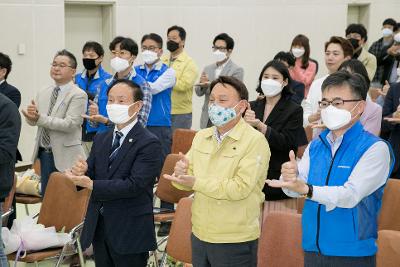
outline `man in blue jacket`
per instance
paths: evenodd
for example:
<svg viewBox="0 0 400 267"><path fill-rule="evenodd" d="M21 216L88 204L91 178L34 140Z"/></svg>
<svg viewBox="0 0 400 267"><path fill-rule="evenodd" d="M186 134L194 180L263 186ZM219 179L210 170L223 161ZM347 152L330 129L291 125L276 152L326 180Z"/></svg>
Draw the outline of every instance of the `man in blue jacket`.
<svg viewBox="0 0 400 267"><path fill-rule="evenodd" d="M104 50L101 44L93 41L89 41L84 44L82 49L84 70L80 73L76 74L75 78L75 82L81 89L85 91L88 95L89 102L93 101L93 102L97 104L100 96L101 84L112 76L103 69L101 64L103 60L104 54ZM89 121L85 119L83 124L82 131L82 141L83 147L87 156L89 155L93 139L98 130L98 123Z"/></svg>
<svg viewBox="0 0 400 267"><path fill-rule="evenodd" d="M316 267L321 266L376 266L375 255L377 251L376 241L377 235L377 218L380 210L383 190L393 165L394 159L392 151L389 145L381 139L365 131L360 123L359 118L365 107L366 82L359 74L351 74L345 71L339 71L327 77L322 86L322 99L319 103L322 120L327 129L311 142L298 164L295 159L294 152L290 152L290 161L283 164L281 170L282 174L280 180L267 180L268 185L276 187L282 187L286 194L293 197L306 196L302 219L303 248L305 252L305 266Z"/></svg>
<svg viewBox="0 0 400 267"><path fill-rule="evenodd" d="M172 139L171 116L171 93L176 81L175 75L175 71L162 62L160 58L163 52L162 48L163 42L162 38L157 34L151 33L143 36L141 42L142 57L144 64L135 67L136 73L144 78L150 85L152 96L152 101L151 108L147 123L147 129L159 138L162 146L162 161L164 161L166 156L171 152ZM158 235L163 236L167 235L169 231L169 223L162 223L159 228ZM174 204L161 201L161 208L173 210Z"/></svg>

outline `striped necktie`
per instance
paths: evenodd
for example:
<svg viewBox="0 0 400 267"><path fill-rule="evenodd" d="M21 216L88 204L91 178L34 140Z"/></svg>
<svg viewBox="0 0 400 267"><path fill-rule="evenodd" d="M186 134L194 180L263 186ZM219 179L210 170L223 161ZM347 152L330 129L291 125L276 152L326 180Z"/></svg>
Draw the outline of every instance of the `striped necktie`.
<svg viewBox="0 0 400 267"><path fill-rule="evenodd" d="M109 168L116 157L118 153L118 151L120 147L120 141L123 135L123 133L119 131L116 131L115 133L115 137L113 141L112 147L111 148L111 152L109 158Z"/></svg>
<svg viewBox="0 0 400 267"><path fill-rule="evenodd" d="M56 102L60 89L59 87L55 87L53 90L50 100L49 110L48 111L47 116L50 116ZM43 128L41 143L42 146L46 148L50 146L50 139L49 132L47 128Z"/></svg>

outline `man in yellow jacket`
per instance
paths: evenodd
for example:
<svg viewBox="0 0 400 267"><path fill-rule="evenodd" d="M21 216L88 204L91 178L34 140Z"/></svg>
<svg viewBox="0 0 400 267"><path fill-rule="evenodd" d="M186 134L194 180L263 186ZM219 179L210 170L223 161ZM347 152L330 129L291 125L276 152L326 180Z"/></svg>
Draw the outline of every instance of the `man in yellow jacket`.
<svg viewBox="0 0 400 267"><path fill-rule="evenodd" d="M269 146L264 136L245 122L242 118L247 106L248 92L244 84L234 77L220 76L217 80L213 81L210 86L209 117L214 126L200 131L195 136L191 149L183 159L176 164L174 174L164 176L173 182L174 186L182 190L195 190L192 211L192 258L194 266L257 266L257 244L260 233L260 212L264 197L262 190L264 185L269 163L270 155Z"/></svg>
<svg viewBox="0 0 400 267"><path fill-rule="evenodd" d="M164 55L162 58L163 63L174 69L176 77L176 83L172 90L171 101L172 105L171 114L171 126L173 131L178 128L190 129L192 124L192 103L193 87L198 76L198 68L193 60L184 50L186 35L184 28L175 25L169 28L167 32L167 48L170 52L170 55Z"/></svg>

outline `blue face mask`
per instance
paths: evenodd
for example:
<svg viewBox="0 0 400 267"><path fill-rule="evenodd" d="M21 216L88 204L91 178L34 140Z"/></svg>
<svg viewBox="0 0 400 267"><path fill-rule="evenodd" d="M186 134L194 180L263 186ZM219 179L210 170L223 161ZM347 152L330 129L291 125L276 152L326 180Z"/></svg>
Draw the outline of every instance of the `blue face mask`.
<svg viewBox="0 0 400 267"><path fill-rule="evenodd" d="M221 107L221 106L215 104L211 104L208 108L208 112L210 120L213 124L214 125L218 127L224 125L235 118L236 118L237 114L236 113L235 108L237 105L237 103L234 107L230 108Z"/></svg>

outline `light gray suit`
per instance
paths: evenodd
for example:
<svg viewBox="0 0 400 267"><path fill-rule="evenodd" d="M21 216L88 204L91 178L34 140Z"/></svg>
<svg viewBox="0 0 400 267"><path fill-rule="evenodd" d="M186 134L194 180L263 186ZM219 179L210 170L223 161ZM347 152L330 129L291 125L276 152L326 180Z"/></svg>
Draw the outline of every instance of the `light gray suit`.
<svg viewBox="0 0 400 267"><path fill-rule="evenodd" d="M56 86L51 86L39 92L36 98L36 103L40 116L37 122L27 120L28 124L34 126L38 126L38 128L32 160L34 162L38 156L38 151L40 144L43 128L47 128L50 138L50 143L54 158L54 162L57 170L62 171L72 167L79 155L86 159L81 140L83 119L81 115L86 113L87 103L87 94L77 86L70 82L65 90L60 91L51 113L48 117L47 115L53 90Z"/></svg>
<svg viewBox="0 0 400 267"><path fill-rule="evenodd" d="M209 119L208 114L208 105L210 93L210 89L209 86L205 87L195 86L195 91L198 96L205 96L200 122L200 128L206 128ZM242 81L243 80L244 72L243 68L236 65L230 58L229 60L221 71L220 76L232 76ZM206 66L203 71L207 76L210 83L215 79L216 79L215 74L217 67L216 63Z"/></svg>

